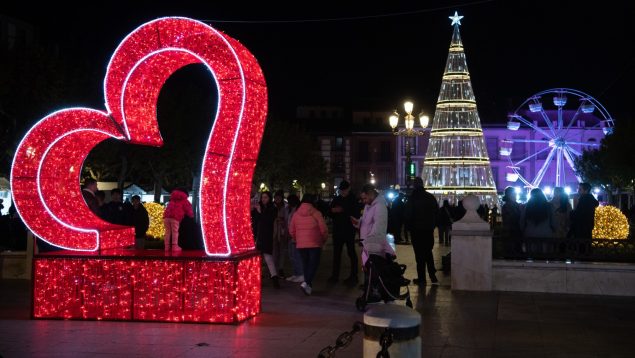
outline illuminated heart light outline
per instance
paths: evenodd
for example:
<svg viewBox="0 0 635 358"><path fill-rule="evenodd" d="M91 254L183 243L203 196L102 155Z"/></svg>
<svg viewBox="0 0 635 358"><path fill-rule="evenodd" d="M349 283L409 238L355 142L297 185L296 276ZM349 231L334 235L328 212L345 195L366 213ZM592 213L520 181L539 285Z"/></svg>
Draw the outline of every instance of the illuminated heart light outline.
<svg viewBox="0 0 635 358"><path fill-rule="evenodd" d="M104 83L105 103L108 113L80 108L58 111L40 120L25 136L18 147L12 168L11 179L17 209L30 230L50 244L70 250L89 251L133 244L134 229L106 223L91 212L83 201L75 207L69 207L69 203L76 204L81 195L79 180L70 181L69 174L78 169L90 150L98 143L110 137L138 144L159 146L163 143L156 118L156 103L163 84L176 70L188 64L203 63L212 74L218 89L217 113L206 147L202 165L199 203L205 251L208 256L227 257L254 249L249 210L251 182L265 123L267 108L267 92L263 74L254 56L237 41L196 20L178 17L169 17L151 21L138 27L121 42L111 58ZM63 155L68 148L76 154L69 159ZM37 197L30 192L37 186Z"/></svg>
<svg viewBox="0 0 635 358"><path fill-rule="evenodd" d="M13 162L11 174L11 186L16 208L28 228L39 237L56 246L73 251L96 251L100 248L110 248L133 243L134 237L134 229L108 223L100 219L89 210L82 197L79 185L82 163L92 147L109 137L123 139L112 121L105 112L86 108L70 108L54 112L41 120L29 130L19 145ZM61 154L56 150L75 144L74 151ZM75 188L65 186L68 182L75 183ZM65 239L60 242L55 242L52 237ZM67 204L79 203L76 207ZM55 195L50 195L53 190Z"/></svg>

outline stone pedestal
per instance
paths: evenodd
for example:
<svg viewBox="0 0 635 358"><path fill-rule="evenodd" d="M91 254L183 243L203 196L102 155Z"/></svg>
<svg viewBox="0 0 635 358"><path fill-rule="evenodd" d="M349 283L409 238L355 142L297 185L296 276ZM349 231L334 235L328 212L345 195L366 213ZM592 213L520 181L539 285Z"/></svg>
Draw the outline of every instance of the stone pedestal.
<svg viewBox="0 0 635 358"><path fill-rule="evenodd" d="M469 195L462 201L467 213L462 219L453 224L452 228L451 251L451 278L453 290L486 291L492 291L492 236L489 224L481 219L476 212L480 202L476 196Z"/></svg>
<svg viewBox="0 0 635 358"><path fill-rule="evenodd" d="M392 334L393 339L391 344L387 350L391 357L399 358L402 357L421 357L421 348L422 346L420 333L421 319L421 314L414 310L406 307L392 304L377 305L364 314L364 340L363 344L364 358L375 358L382 347L380 343L381 335L388 329Z"/></svg>

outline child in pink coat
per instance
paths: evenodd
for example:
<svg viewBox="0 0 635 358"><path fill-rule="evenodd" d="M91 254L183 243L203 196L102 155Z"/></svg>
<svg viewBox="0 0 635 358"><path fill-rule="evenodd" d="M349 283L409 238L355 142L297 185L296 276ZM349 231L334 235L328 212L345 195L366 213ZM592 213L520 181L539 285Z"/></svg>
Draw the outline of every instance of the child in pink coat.
<svg viewBox="0 0 635 358"><path fill-rule="evenodd" d="M193 212L192 205L188 200L188 194L179 189L174 189L171 194L170 200L164 212L163 218L165 229L165 234L164 238L165 244L165 252L179 252L182 250L178 245L178 235L180 222L186 215L193 218Z"/></svg>

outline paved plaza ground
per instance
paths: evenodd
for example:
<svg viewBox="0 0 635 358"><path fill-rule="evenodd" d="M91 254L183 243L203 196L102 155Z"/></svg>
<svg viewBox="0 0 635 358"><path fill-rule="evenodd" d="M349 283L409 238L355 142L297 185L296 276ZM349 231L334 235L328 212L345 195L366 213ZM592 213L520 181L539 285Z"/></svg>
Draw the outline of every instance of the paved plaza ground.
<svg viewBox="0 0 635 358"><path fill-rule="evenodd" d="M325 249L312 296L306 297L295 284L285 282L280 290L275 290L267 279L263 279L262 314L239 325L188 324L86 321L30 320L30 284L26 281L0 281L0 356L5 357L289 357L315 357L322 348L334 344L338 335L352 328L353 322L362 320L363 315L354 308L354 301L359 293L358 288L348 288L342 283L332 286L327 284L332 258L332 247L329 242ZM519 293L479 293L450 291L450 277L439 272L440 286L418 289L411 285L413 301L422 318L423 357L635 357L635 298ZM399 261L408 265L406 278L416 277L412 246L400 245L398 249ZM337 352L336 357L362 357L362 337L358 333L350 346ZM440 255L447 252L449 248L436 246L435 251L436 266L440 267ZM344 266L342 276L348 273L348 266Z"/></svg>

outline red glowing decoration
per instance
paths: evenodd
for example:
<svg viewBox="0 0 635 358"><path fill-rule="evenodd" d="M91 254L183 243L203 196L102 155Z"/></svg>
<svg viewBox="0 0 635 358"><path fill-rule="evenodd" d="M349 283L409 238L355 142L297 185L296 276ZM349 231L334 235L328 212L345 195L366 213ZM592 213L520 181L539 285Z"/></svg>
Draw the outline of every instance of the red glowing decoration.
<svg viewBox="0 0 635 358"><path fill-rule="evenodd" d="M132 245L133 231L105 223L90 212L81 198L79 183L81 164L92 148L103 140L112 137L139 144L159 146L163 143L156 118L156 103L161 88L168 77L178 69L189 64L202 63L209 69L215 78L219 94L218 111L204 155L200 191L200 209L206 255L226 257L254 249L249 216L249 194L267 109L267 94L263 74L255 58L237 41L200 22L184 18L162 18L143 25L127 36L114 53L109 64L104 85L108 114L88 109L63 110L44 118L27 134L18 148L12 171L16 207L26 223L37 236L56 246L73 250L86 251Z"/></svg>
<svg viewBox="0 0 635 358"><path fill-rule="evenodd" d="M74 108L56 112L39 121L26 135L16 151L11 176L12 191L15 204L23 220L34 234L54 245L71 250L86 251L94 251L100 248L109 248L134 244L134 229L108 223L93 214L83 200L79 184L82 165L85 158L95 145L108 138L123 138L106 113L90 109Z"/></svg>
<svg viewBox="0 0 635 358"><path fill-rule="evenodd" d="M58 247L85 253L71 257L64 253L39 256L34 262L34 316L48 318L228 322L243 320L256 314L260 308L260 260L255 254L249 214L251 182L265 123L267 108L267 92L263 74L254 56L237 41L201 22L184 18L163 18L143 24L124 39L111 58L104 83L105 100L107 112L83 108L64 109L43 118L25 136L16 151L11 174L11 180L15 205L24 222L36 236ZM217 112L204 155L200 188L200 210L205 254L172 258L147 256L133 251L113 256L116 249L134 244L134 229L105 222L91 212L82 197L79 184L82 164L92 148L105 139L114 138L136 144L159 146L163 143L156 116L157 99L164 82L179 68L196 62L205 65L213 75L218 89Z"/></svg>
<svg viewBox="0 0 635 358"><path fill-rule="evenodd" d="M168 260L163 257L138 257L74 255L42 255L34 257L34 282L33 317L41 318L191 322L232 322L244 320L257 314L260 309L260 257L255 252L237 258L229 259L211 259L205 255L180 257Z"/></svg>

